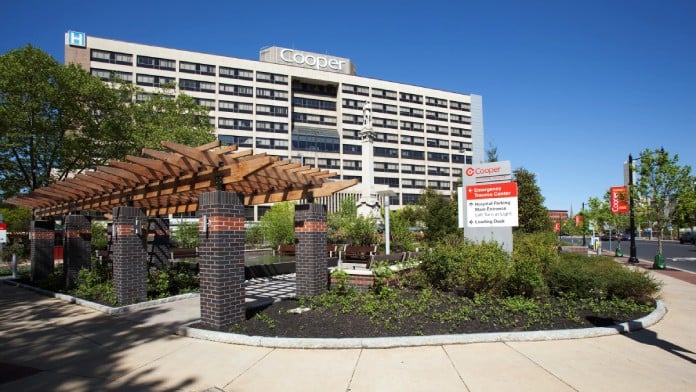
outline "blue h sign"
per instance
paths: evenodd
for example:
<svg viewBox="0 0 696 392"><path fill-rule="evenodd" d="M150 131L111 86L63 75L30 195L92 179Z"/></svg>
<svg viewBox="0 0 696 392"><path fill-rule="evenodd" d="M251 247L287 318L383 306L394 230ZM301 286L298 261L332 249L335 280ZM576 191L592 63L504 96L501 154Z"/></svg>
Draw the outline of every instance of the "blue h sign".
<svg viewBox="0 0 696 392"><path fill-rule="evenodd" d="M68 36L67 38L69 46L86 47L86 34L82 32L70 31L68 31Z"/></svg>

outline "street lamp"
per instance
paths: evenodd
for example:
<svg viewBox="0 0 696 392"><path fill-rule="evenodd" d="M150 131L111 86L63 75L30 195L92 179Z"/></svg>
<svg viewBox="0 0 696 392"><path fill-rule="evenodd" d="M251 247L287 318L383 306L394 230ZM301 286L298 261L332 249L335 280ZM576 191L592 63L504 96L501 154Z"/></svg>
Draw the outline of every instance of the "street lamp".
<svg viewBox="0 0 696 392"><path fill-rule="evenodd" d="M585 204L586 203L582 202L581 213L582 223L581 221L582 227L582 245L584 246L588 245L586 244L585 227L585 223L584 208Z"/></svg>
<svg viewBox="0 0 696 392"><path fill-rule="evenodd" d="M630 255L628 261L630 263L640 263L636 255L635 230L635 215L634 208L633 185L633 157L629 152L628 161L628 174L629 196L629 215L630 237Z"/></svg>
<svg viewBox="0 0 696 392"><path fill-rule="evenodd" d="M384 198L385 218L385 254L388 255L390 254L390 197L397 194L392 190L386 190L384 191L380 191L376 193Z"/></svg>

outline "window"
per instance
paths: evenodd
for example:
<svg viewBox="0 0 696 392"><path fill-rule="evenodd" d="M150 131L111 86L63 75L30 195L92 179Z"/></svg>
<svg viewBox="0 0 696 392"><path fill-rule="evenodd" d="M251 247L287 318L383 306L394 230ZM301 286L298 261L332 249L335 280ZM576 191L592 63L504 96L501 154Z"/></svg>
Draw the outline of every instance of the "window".
<svg viewBox="0 0 696 392"><path fill-rule="evenodd" d="M210 110L214 110L215 108L215 100L209 99L198 98L194 98L195 102L200 106L203 106L210 109Z"/></svg>
<svg viewBox="0 0 696 392"><path fill-rule="evenodd" d="M471 137L471 130L469 129L460 128L452 127L451 130L451 134L452 136L456 136Z"/></svg>
<svg viewBox="0 0 696 392"><path fill-rule="evenodd" d="M292 116L294 121L304 123L313 124L328 125L332 126L336 125L336 116L317 115L304 113L296 113L294 112Z"/></svg>
<svg viewBox="0 0 696 392"><path fill-rule="evenodd" d="M267 105L262 105L256 104L256 114L263 114L273 116L283 117L287 117L288 113L288 108L279 106Z"/></svg>
<svg viewBox="0 0 696 392"><path fill-rule="evenodd" d="M198 74L205 75L215 76L216 73L214 65L210 65L180 61L179 66L179 71L181 72Z"/></svg>
<svg viewBox="0 0 696 392"><path fill-rule="evenodd" d="M258 137L256 140L256 147L259 148L270 149L287 150L288 146L288 141L283 139L262 138Z"/></svg>
<svg viewBox="0 0 696 392"><path fill-rule="evenodd" d="M424 158L424 151L402 149L401 152L401 158L404 159L414 159L423 160Z"/></svg>
<svg viewBox="0 0 696 392"><path fill-rule="evenodd" d="M222 144L227 145L236 145L239 147L249 147L249 148L253 147L252 141L252 137L248 136L244 136L222 135L218 135L218 139Z"/></svg>
<svg viewBox="0 0 696 392"><path fill-rule="evenodd" d="M400 129L403 130L414 131L419 132L423 132L424 127L424 123L405 121L401 121L401 124Z"/></svg>
<svg viewBox="0 0 696 392"><path fill-rule="evenodd" d="M448 135L449 133L449 128L446 126L430 124L428 124L426 128L427 133L433 134L437 134Z"/></svg>
<svg viewBox="0 0 696 392"><path fill-rule="evenodd" d="M322 169L333 169L340 170L340 160L336 159L331 159L319 158L318 161L318 167Z"/></svg>
<svg viewBox="0 0 696 392"><path fill-rule="evenodd" d="M380 127L384 128L397 129L398 127L398 122L397 120L381 118L379 117L373 117L373 119L372 123L374 127Z"/></svg>
<svg viewBox="0 0 696 392"><path fill-rule="evenodd" d="M358 125L362 124L362 117L361 115L343 114L342 117L342 122L345 124L358 124Z"/></svg>
<svg viewBox="0 0 696 392"><path fill-rule="evenodd" d="M309 151L332 152L339 152L340 145L338 135L332 136L327 134L323 134L318 131L304 130L306 131L293 131L292 136L292 149L298 151Z"/></svg>
<svg viewBox="0 0 696 392"><path fill-rule="evenodd" d="M310 108L323 110L327 110L336 111L336 103L331 101L295 97L292 101L293 105L299 107Z"/></svg>
<svg viewBox="0 0 696 392"><path fill-rule="evenodd" d="M261 88L256 88L256 98L263 98L276 100L287 101L288 99L288 92L286 91L269 89Z"/></svg>
<svg viewBox="0 0 696 392"><path fill-rule="evenodd" d="M96 77L103 81L112 82L132 82L132 74L128 72L116 71L106 70L102 69L92 68L91 70L91 74Z"/></svg>
<svg viewBox="0 0 696 392"><path fill-rule="evenodd" d="M137 58L137 66L141 67L165 70L176 71L176 60L158 58L138 55Z"/></svg>
<svg viewBox="0 0 696 392"><path fill-rule="evenodd" d="M440 112L428 110L426 110L426 118L429 119L434 120L447 121L448 117L447 113Z"/></svg>
<svg viewBox="0 0 696 392"><path fill-rule="evenodd" d="M285 75L276 74L257 71L256 76L256 80L260 82L270 83L277 84L281 84L288 85L288 77Z"/></svg>
<svg viewBox="0 0 696 392"><path fill-rule="evenodd" d="M428 160L431 161L449 162L449 154L443 153L428 152Z"/></svg>
<svg viewBox="0 0 696 392"><path fill-rule="evenodd" d="M451 148L452 150L461 152L464 151L471 151L472 149L472 143L468 142L451 141Z"/></svg>
<svg viewBox="0 0 696 392"><path fill-rule="evenodd" d="M253 106L251 103L247 103L227 101L220 100L218 104L218 109L221 111L243 113L253 113Z"/></svg>
<svg viewBox="0 0 696 392"><path fill-rule="evenodd" d="M362 170L362 161L356 160L344 160L343 163L343 169L346 170Z"/></svg>
<svg viewBox="0 0 696 392"><path fill-rule="evenodd" d="M406 102L421 103L422 103L422 96L413 94L405 93L400 93L400 101Z"/></svg>
<svg viewBox="0 0 696 392"><path fill-rule="evenodd" d="M400 109L400 115L414 117L423 118L423 110L421 109L405 107L402 106Z"/></svg>
<svg viewBox="0 0 696 392"><path fill-rule="evenodd" d="M345 108L360 110L363 108L365 101L360 100L348 99L344 99L346 98L342 99L342 107ZM378 111L376 110L375 109L375 104L373 104L373 111Z"/></svg>
<svg viewBox="0 0 696 392"><path fill-rule="evenodd" d="M427 141L427 146L430 147L445 148L449 148L449 145L447 140L445 140L437 138L428 138Z"/></svg>
<svg viewBox="0 0 696 392"><path fill-rule="evenodd" d="M372 97L378 98L382 98L386 99L395 100L397 99L397 92L395 91L373 88L372 91Z"/></svg>
<svg viewBox="0 0 696 392"><path fill-rule="evenodd" d="M175 79L172 77L168 77L152 75L140 74L136 74L136 84L142 86L160 87L164 85L174 83Z"/></svg>
<svg viewBox="0 0 696 392"><path fill-rule="evenodd" d="M343 84L342 88L342 92L347 93L355 94L356 95L369 96L369 87L355 85L349 84Z"/></svg>
<svg viewBox="0 0 696 392"><path fill-rule="evenodd" d="M449 116L451 117L450 121L456 123L471 124L471 119L469 116L452 114Z"/></svg>
<svg viewBox="0 0 696 392"><path fill-rule="evenodd" d="M253 97L253 91L252 87L246 86L226 84L220 83L219 90L220 94L234 95L238 96Z"/></svg>
<svg viewBox="0 0 696 392"><path fill-rule="evenodd" d="M398 158L398 150L394 148L374 147L374 156L387 157L394 158Z"/></svg>
<svg viewBox="0 0 696 392"><path fill-rule="evenodd" d="M251 120L237 119L223 118L219 118L218 123L218 128L228 129L247 130L252 131L252 124Z"/></svg>
<svg viewBox="0 0 696 392"><path fill-rule="evenodd" d="M425 166L421 165L403 164L402 163L401 169L402 173L411 174L424 174L425 172Z"/></svg>
<svg viewBox="0 0 696 392"><path fill-rule="evenodd" d="M469 103L453 101L450 101L450 108L452 109L464 111L470 111L470 105Z"/></svg>
<svg viewBox="0 0 696 392"><path fill-rule="evenodd" d="M110 63L114 64L131 65L133 62L131 54L99 50L95 49L91 49L91 60L94 61Z"/></svg>
<svg viewBox="0 0 696 392"><path fill-rule="evenodd" d="M445 167L432 166L428 166L428 174L430 175L449 176L450 172L449 168Z"/></svg>
<svg viewBox="0 0 696 392"><path fill-rule="evenodd" d="M344 129L343 132L343 137L344 139L353 140L359 140L361 139L359 130L348 129Z"/></svg>
<svg viewBox="0 0 696 392"><path fill-rule="evenodd" d="M331 96L334 97L337 95L337 85L321 85L310 83L303 82L298 80L292 80L292 90L295 91L317 95Z"/></svg>
<svg viewBox="0 0 696 392"><path fill-rule="evenodd" d="M398 188L399 186L399 181L398 177L374 177L374 183L377 184L382 184L387 185L390 187Z"/></svg>
<svg viewBox="0 0 696 392"><path fill-rule="evenodd" d="M261 131L288 134L288 124L284 123L264 121L256 121L256 130Z"/></svg>
<svg viewBox="0 0 696 392"><path fill-rule="evenodd" d="M398 173L398 165L397 163L375 162L374 165L374 170L377 172L387 172Z"/></svg>
<svg viewBox="0 0 696 392"><path fill-rule="evenodd" d="M346 154L355 154L359 155L362 154L362 150L360 145L357 145L343 144L343 153Z"/></svg>
<svg viewBox="0 0 696 392"><path fill-rule="evenodd" d="M216 89L215 87L215 83L211 82L207 82L187 79L179 79L179 86L180 90L206 92L215 93Z"/></svg>
<svg viewBox="0 0 696 392"><path fill-rule="evenodd" d="M232 79L249 80L253 80L253 71L249 70L233 68L225 67L220 66L219 69L219 76Z"/></svg>
<svg viewBox="0 0 696 392"><path fill-rule="evenodd" d="M402 135L401 138L401 144L409 145L424 146L425 142L424 138L423 137L419 137L407 135Z"/></svg>
<svg viewBox="0 0 696 392"><path fill-rule="evenodd" d="M436 106L446 108L447 106L447 101L446 99L442 99L431 97L426 97L426 105L432 106Z"/></svg>
<svg viewBox="0 0 696 392"><path fill-rule="evenodd" d="M419 194L414 194L404 193L402 196L402 201L404 205L413 205L418 204L419 200Z"/></svg>

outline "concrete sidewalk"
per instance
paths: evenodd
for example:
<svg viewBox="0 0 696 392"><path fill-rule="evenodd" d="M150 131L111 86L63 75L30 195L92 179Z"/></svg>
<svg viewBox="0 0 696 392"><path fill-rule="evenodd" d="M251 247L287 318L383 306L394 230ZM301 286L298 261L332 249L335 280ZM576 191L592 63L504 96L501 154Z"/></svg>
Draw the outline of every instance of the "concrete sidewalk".
<svg viewBox="0 0 696 392"><path fill-rule="evenodd" d="M529 342L503 342L380 349L279 349L219 343L171 335L184 319L193 317L174 302L144 310L137 316L112 316L81 306L36 294L24 289L0 283L0 391L114 391L118 390L255 391L470 391L494 390L689 391L696 389L696 286L683 277L687 272L652 272L665 283L662 299L669 311L660 322L648 329L626 334L584 339Z"/></svg>

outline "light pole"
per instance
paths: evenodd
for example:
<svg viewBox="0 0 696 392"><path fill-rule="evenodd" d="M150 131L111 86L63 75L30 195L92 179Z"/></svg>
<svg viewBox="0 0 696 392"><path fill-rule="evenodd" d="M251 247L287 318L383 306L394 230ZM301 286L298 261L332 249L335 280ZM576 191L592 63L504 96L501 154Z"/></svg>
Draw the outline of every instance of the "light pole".
<svg viewBox="0 0 696 392"><path fill-rule="evenodd" d="M629 196L629 215L630 237L630 255L628 261L630 263L638 263L639 261L636 255L635 230L635 215L634 208L633 185L633 157L629 152L628 161L628 174Z"/></svg>
<svg viewBox="0 0 696 392"><path fill-rule="evenodd" d="M586 203L582 202L581 212L581 216L582 222L581 221L582 227L582 245L584 246L588 245L586 244L585 227L585 223L584 208L585 204Z"/></svg>
<svg viewBox="0 0 696 392"><path fill-rule="evenodd" d="M385 235L385 254L388 255L390 254L390 197L396 195L395 191L389 190L379 191L378 195L382 196L384 200L385 216L385 227L384 231Z"/></svg>

